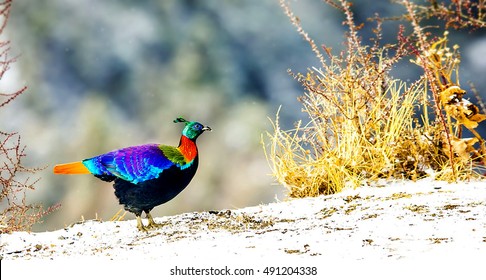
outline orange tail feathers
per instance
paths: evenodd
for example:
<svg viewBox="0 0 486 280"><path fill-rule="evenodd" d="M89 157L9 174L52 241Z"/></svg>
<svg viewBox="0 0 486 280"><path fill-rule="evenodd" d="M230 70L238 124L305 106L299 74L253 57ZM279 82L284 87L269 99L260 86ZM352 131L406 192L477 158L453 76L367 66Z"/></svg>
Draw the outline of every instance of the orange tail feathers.
<svg viewBox="0 0 486 280"><path fill-rule="evenodd" d="M79 162L75 162L63 164L61 164L54 166L54 174L91 174L91 173L84 165L80 160Z"/></svg>

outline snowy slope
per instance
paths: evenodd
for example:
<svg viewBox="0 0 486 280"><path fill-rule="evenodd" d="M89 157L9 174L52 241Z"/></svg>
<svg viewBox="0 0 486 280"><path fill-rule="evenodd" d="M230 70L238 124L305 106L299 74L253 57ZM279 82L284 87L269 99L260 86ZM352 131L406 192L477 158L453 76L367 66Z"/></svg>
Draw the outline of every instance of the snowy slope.
<svg viewBox="0 0 486 280"><path fill-rule="evenodd" d="M217 257L227 261L240 259L255 260L304 261L324 263L334 263L342 261L397 261L461 263L465 261L486 260L486 182L475 182L451 184L427 180L415 182L401 181L387 183L379 186L350 189L338 194L313 198L297 199L241 209L180 214L176 216L155 218L157 222L164 223L164 227L147 233L137 232L134 221L110 222L89 221L51 232L34 233L20 232L1 235L1 253L4 260L48 259L59 260L87 259L112 260L167 260L182 259L188 262Z"/></svg>

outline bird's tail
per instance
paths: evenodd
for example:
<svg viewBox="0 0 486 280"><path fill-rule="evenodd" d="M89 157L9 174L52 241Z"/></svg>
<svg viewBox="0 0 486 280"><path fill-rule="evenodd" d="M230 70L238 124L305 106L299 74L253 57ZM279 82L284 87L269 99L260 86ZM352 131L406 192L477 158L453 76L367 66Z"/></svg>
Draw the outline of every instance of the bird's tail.
<svg viewBox="0 0 486 280"><path fill-rule="evenodd" d="M69 163L63 164L61 164L54 166L54 174L91 174L91 173L85 165L80 161L76 162Z"/></svg>

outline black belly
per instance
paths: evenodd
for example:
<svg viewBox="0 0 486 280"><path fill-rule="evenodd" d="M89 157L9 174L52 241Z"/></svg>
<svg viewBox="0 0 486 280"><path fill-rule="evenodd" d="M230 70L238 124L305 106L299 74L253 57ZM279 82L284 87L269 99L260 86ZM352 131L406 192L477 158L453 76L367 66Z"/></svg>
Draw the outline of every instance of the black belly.
<svg viewBox="0 0 486 280"><path fill-rule="evenodd" d="M139 216L144 211L148 213L150 211L155 207L164 203L172 199L180 193L189 183L192 179L197 169L197 159L193 164L193 165L183 170L174 166L163 171L158 178L134 184L119 178L114 179L114 186L115 192L120 204L124 205L125 209Z"/></svg>

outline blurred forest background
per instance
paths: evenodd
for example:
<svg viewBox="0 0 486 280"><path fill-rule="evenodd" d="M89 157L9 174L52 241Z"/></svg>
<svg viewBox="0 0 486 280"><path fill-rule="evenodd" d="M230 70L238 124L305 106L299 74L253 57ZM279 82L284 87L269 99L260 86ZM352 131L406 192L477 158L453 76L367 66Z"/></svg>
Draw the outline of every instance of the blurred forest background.
<svg viewBox="0 0 486 280"><path fill-rule="evenodd" d="M7 31L12 44L12 55L21 55L0 85L0 91L12 91L26 85L29 90L0 112L3 130L18 131L27 147L29 167L48 166L34 176L42 178L36 185L36 190L28 194L29 201L49 206L61 202L62 208L44 217L44 222L33 227L33 231L54 230L84 218L109 220L121 207L114 196L112 186L91 176L54 176L51 169L55 164L79 160L122 147L153 142L177 145L182 127L171 122L178 115L211 126L214 131L199 137L200 166L195 178L184 192L167 204L154 208L154 217L184 212L252 206L284 198L284 188L274 184L260 142L261 134L272 127L267 117L274 118L277 108L282 104L281 119L288 129L303 116L297 98L302 92L300 85L287 74L287 68L300 73L319 63L307 45L295 30L275 0L264 1L256 0L237 1L225 0L138 0L61 0L35 1L19 0L14 3ZM290 3L306 30L320 44L324 43L337 51L342 47L344 28L341 23L344 16L319 0L295 0ZM486 89L486 38L483 33L451 32L450 42L462 46L461 83L473 82L480 93ZM401 15L403 7L384 1L371 1L359 0L353 7L357 20L363 22L377 12L382 16ZM420 74L417 66L405 63L394 72L401 78L413 78ZM384 39L393 41L396 37L398 23L390 23L384 30Z"/></svg>

